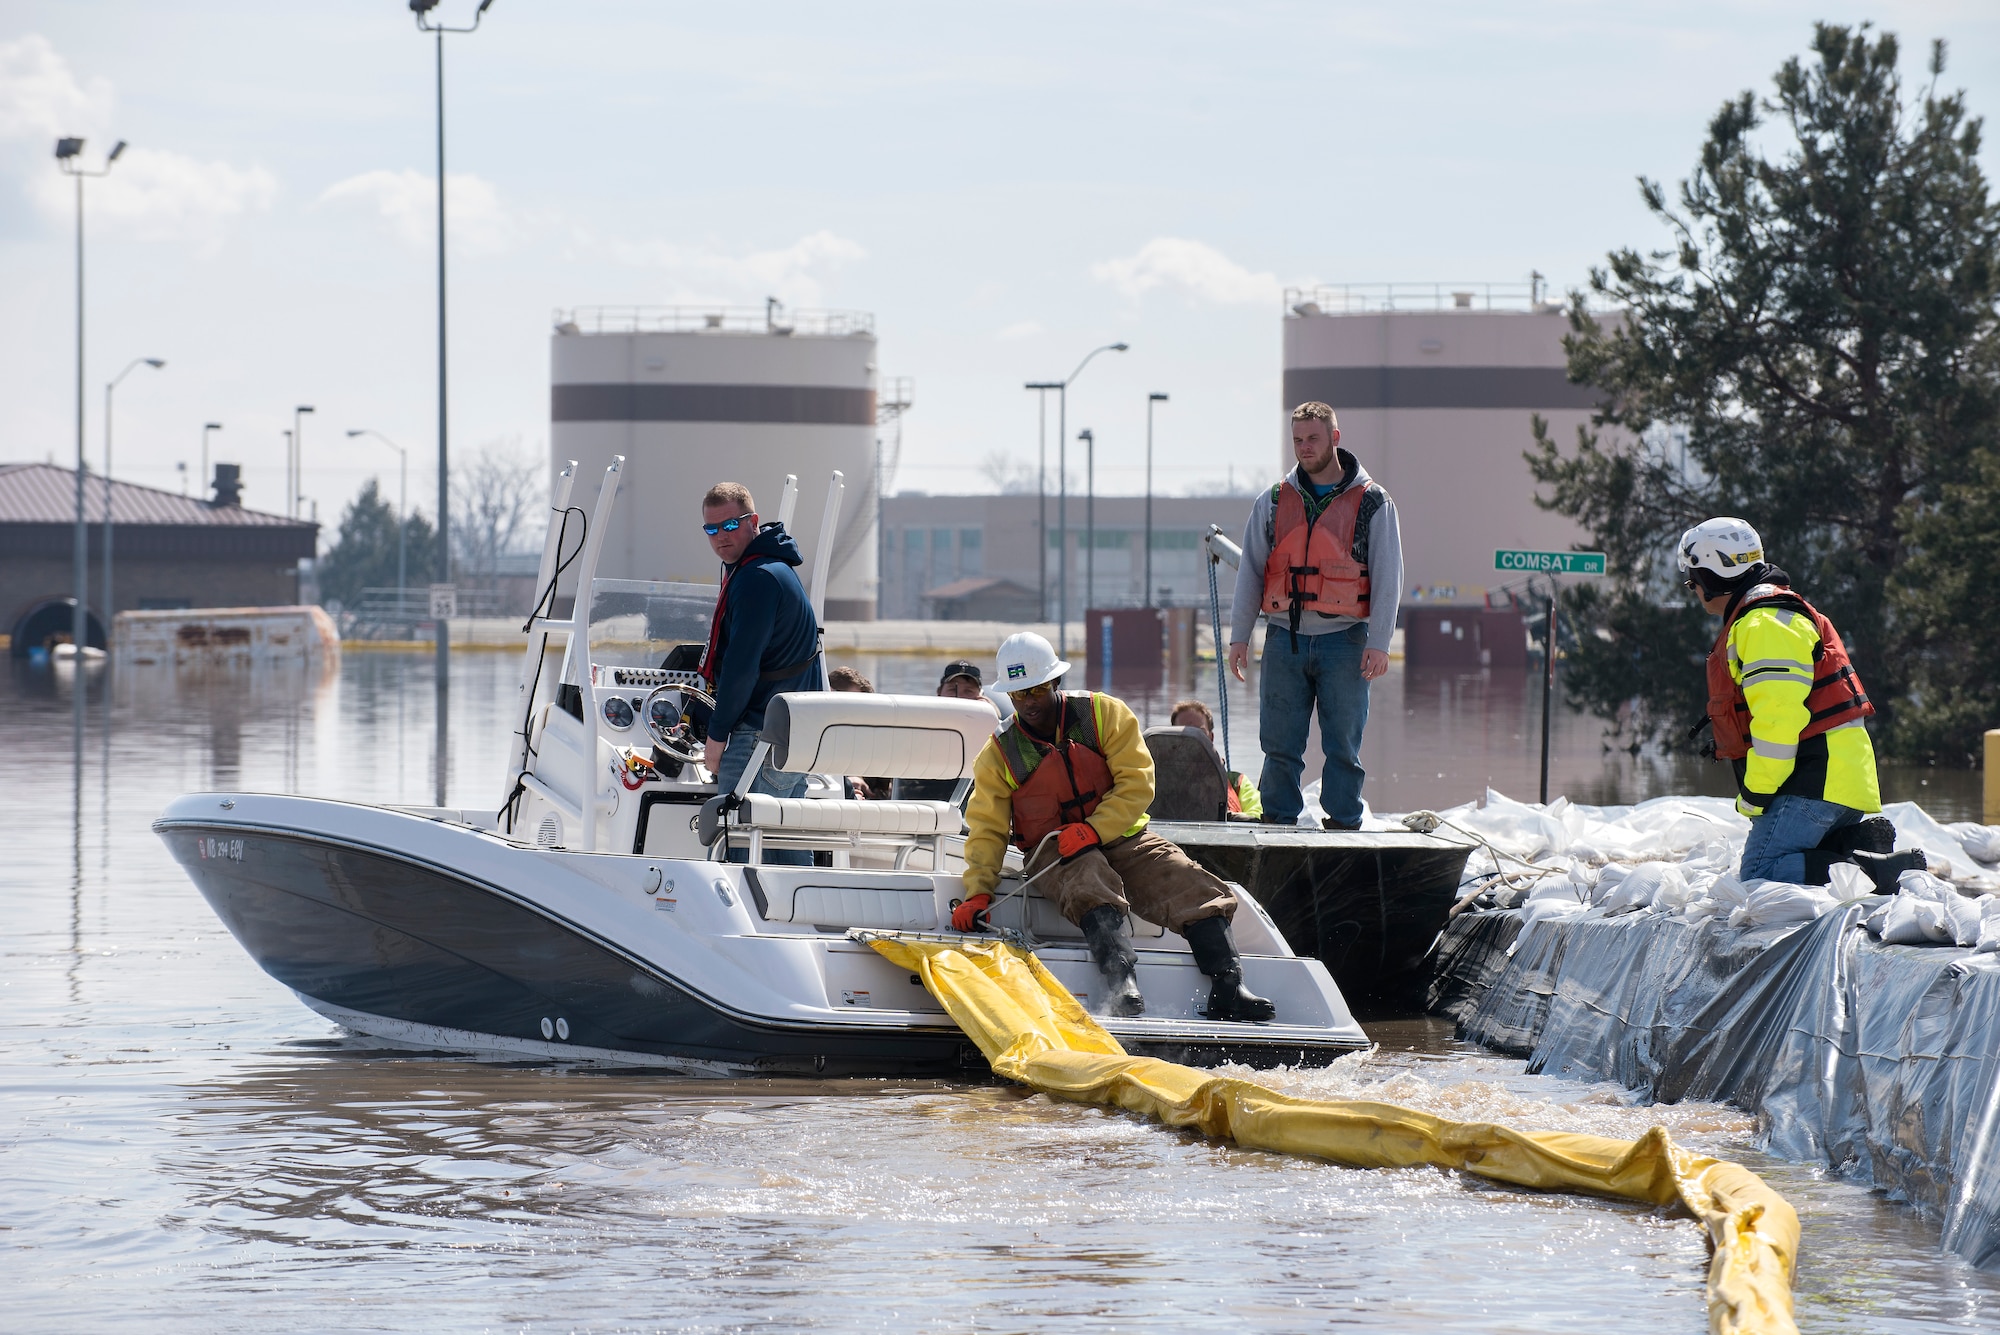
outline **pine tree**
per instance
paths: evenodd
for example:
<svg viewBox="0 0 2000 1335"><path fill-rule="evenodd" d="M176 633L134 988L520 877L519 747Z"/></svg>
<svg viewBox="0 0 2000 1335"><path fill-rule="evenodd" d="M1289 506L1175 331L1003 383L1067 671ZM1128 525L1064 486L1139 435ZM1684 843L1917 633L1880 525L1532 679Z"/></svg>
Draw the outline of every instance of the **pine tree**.
<svg viewBox="0 0 2000 1335"><path fill-rule="evenodd" d="M328 602L336 601L351 609L360 605L365 588L394 588L398 572L398 528L395 510L380 496L377 481L371 478L342 514L337 541L317 565L321 597ZM421 512L411 512L407 536L407 577L412 588L422 588L436 576L438 545L434 528Z"/></svg>

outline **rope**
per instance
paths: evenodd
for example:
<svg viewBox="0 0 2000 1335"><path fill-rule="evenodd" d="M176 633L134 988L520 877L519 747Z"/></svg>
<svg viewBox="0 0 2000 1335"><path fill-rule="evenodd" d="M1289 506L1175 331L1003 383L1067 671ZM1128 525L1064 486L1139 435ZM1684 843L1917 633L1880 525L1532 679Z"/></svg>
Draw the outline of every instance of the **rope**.
<svg viewBox="0 0 2000 1335"><path fill-rule="evenodd" d="M1215 646L1219 714L1223 741L1224 769L1228 770L1230 753L1229 714L1226 668L1227 655L1220 623L1218 578L1216 571L1219 560L1211 551L1207 565L1208 587L1211 615L1212 636Z"/></svg>

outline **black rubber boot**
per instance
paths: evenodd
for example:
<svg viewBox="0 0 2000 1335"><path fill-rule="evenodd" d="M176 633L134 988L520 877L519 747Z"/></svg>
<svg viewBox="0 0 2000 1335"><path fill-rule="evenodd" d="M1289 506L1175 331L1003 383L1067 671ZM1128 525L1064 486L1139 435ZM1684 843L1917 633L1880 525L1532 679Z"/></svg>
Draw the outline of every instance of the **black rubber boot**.
<svg viewBox="0 0 2000 1335"><path fill-rule="evenodd" d="M1858 852L1886 854L1895 850L1896 829L1886 817L1875 816L1833 831L1819 844L1817 850L1836 854L1835 861L1845 861L1847 854Z"/></svg>
<svg viewBox="0 0 2000 1335"><path fill-rule="evenodd" d="M1912 849L1887 854L1862 851L1855 851L1849 858L1867 873L1879 893L1892 895L1897 893L1899 876L1906 871L1927 869L1927 856L1920 850Z"/></svg>
<svg viewBox="0 0 2000 1335"><path fill-rule="evenodd" d="M1126 915L1114 906L1101 905L1085 915L1079 924L1097 967L1106 982L1105 1014L1130 1018L1144 1013L1144 999L1135 979L1136 956L1125 935Z"/></svg>
<svg viewBox="0 0 2000 1335"><path fill-rule="evenodd" d="M1234 945L1227 920L1219 915L1187 923L1182 930L1200 971L1212 980L1211 996L1205 1018L1244 1021L1269 1021L1276 1015L1273 1003L1248 991L1243 985L1240 957Z"/></svg>
<svg viewBox="0 0 2000 1335"><path fill-rule="evenodd" d="M1831 883L1830 869L1832 865L1851 861L1851 855L1845 851L1836 851L1824 846L1802 852L1804 864L1803 883L1809 886L1825 886Z"/></svg>

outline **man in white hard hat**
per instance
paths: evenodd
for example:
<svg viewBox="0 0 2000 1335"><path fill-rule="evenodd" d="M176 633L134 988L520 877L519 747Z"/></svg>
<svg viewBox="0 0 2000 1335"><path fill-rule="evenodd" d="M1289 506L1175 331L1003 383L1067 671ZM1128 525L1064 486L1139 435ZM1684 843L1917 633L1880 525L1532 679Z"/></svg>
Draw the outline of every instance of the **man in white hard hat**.
<svg viewBox="0 0 2000 1335"><path fill-rule="evenodd" d="M1825 885L1834 862L1855 862L1884 893L1894 893L1899 873L1926 865L1921 851L1893 852L1895 829L1880 813L1876 760L1864 720L1875 712L1838 632L1827 618L1791 588L1787 574L1766 560L1758 533L1743 519L1718 516L1685 531L1676 549L1685 587L1723 621L1707 660L1708 707L1695 732L1712 727L1714 756L1732 762L1738 787L1737 809L1752 820L1739 871L1740 878Z"/></svg>
<svg viewBox="0 0 2000 1335"><path fill-rule="evenodd" d="M1107 986L1106 1012L1126 1016L1142 1014L1145 1002L1135 979L1136 958L1124 928L1130 911L1185 937L1201 971L1211 979L1209 1018L1257 1021L1272 1019L1275 1007L1243 986L1241 962L1228 927L1236 907L1233 891L1174 845L1145 829L1154 792L1153 763L1137 719L1123 701L1099 692L1064 693L1060 683L1070 667L1039 634L1019 633L1006 640L997 653L996 686L1006 692L1017 713L981 750L975 762L965 850L964 899L954 907L952 926L963 933L980 927L999 880L1008 841L1029 854L1028 876L1060 863L1035 883L1043 896L1081 930Z"/></svg>

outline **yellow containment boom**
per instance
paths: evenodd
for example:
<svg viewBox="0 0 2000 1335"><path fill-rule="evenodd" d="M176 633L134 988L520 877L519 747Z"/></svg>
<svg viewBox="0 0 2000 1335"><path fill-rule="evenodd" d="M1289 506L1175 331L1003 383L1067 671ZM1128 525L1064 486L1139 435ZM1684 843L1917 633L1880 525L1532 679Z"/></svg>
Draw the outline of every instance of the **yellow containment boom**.
<svg viewBox="0 0 2000 1335"><path fill-rule="evenodd" d="M1635 1141L1559 1132L1524 1132L1488 1123L1461 1123L1393 1104L1292 1098L1254 1083L1155 1059L1130 1056L1032 955L1008 944L855 932L891 961L917 974L1001 1076L1058 1098L1117 1107L1251 1148L1314 1156L1357 1167L1438 1165L1529 1188L1587 1193L1663 1206L1678 1200L1706 1226L1714 1249L1706 1288L1711 1331L1721 1335L1773 1335L1794 1331L1791 1284L1799 1236L1798 1218L1790 1204L1747 1168L1680 1150L1657 1125Z"/></svg>

